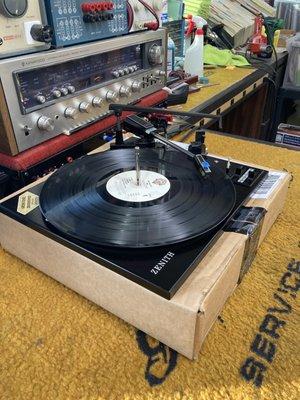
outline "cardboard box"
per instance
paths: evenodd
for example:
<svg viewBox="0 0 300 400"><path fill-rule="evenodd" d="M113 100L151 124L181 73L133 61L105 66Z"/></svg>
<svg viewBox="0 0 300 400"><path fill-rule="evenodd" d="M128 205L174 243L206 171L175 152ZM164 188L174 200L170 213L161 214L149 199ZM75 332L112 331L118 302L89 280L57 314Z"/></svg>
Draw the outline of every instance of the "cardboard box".
<svg viewBox="0 0 300 400"><path fill-rule="evenodd" d="M299 126L295 126L284 124L279 124L278 129L275 140L275 143L294 149L300 149L300 128Z"/></svg>
<svg viewBox="0 0 300 400"><path fill-rule="evenodd" d="M171 300L167 300L101 265L65 247L59 243L0 213L0 241L4 249L107 310L191 359L195 359L211 327L224 306L227 299L237 286L239 279L248 237L244 234L231 232L223 232L214 246L200 263ZM259 234L258 243L262 241L283 208L290 178L289 174L282 172L273 189L266 198L250 199L247 205L251 207L262 207L267 210Z"/></svg>

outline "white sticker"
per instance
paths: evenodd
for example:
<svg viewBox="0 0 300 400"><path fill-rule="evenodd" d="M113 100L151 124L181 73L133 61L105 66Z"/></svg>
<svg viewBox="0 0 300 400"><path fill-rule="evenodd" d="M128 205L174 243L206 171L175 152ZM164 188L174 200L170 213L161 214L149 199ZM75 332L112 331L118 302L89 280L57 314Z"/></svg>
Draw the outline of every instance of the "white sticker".
<svg viewBox="0 0 300 400"><path fill-rule="evenodd" d="M155 200L160 198L169 192L171 186L169 180L164 176L155 172L143 170L140 171L140 181L138 185L137 180L137 174L135 170L131 170L113 176L107 183L106 188L109 194L115 198L123 201L134 202L145 202Z"/></svg>
<svg viewBox="0 0 300 400"><path fill-rule="evenodd" d="M272 193L278 185L280 181L285 175L285 173L281 172L269 172L268 174L254 191L251 195L251 198L256 199L267 199Z"/></svg>
<svg viewBox="0 0 300 400"><path fill-rule="evenodd" d="M19 196L17 210L17 212L23 215L26 215L39 206L39 196L28 191Z"/></svg>

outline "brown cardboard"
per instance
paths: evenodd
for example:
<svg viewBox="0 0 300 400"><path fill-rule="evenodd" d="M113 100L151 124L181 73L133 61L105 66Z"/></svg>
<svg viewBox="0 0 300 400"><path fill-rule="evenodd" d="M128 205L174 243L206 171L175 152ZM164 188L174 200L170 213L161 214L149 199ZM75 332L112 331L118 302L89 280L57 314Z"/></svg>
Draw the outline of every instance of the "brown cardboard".
<svg viewBox="0 0 300 400"><path fill-rule="evenodd" d="M0 213L0 240L4 249L11 253L85 297L191 359L196 358L203 342L211 327L224 305L227 299L234 290L238 282L245 244L247 239L245 235L229 232L223 232L214 246L200 263L171 300L167 300L102 266ZM262 199L250 200L247 205L263 207L268 211L264 220L260 241L261 242L282 209L287 191L290 177L286 174L269 199Z"/></svg>

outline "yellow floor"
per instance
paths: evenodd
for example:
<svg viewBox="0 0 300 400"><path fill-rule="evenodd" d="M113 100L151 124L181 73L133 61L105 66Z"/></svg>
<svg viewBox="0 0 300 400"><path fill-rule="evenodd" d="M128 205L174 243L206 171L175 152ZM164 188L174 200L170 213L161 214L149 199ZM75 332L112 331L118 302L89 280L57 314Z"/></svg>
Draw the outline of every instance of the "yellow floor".
<svg viewBox="0 0 300 400"><path fill-rule="evenodd" d="M299 343L299 272L299 236L300 152L209 134L207 140L211 152L280 169L286 169L293 174L287 201L284 211L262 245L250 271L229 301L207 338L197 362L192 362L148 338L131 326L125 323L0 249L0 398L4 400L19 399L25 400L92 399L150 399L257 400L295 400L300 398ZM276 352L269 361L251 352L251 346L270 308L282 309L274 312L281 325L266 344L266 350ZM255 366L252 372L257 385L262 380L260 388L245 379L240 372L246 361ZM249 376L251 370L246 368L245 376Z"/></svg>

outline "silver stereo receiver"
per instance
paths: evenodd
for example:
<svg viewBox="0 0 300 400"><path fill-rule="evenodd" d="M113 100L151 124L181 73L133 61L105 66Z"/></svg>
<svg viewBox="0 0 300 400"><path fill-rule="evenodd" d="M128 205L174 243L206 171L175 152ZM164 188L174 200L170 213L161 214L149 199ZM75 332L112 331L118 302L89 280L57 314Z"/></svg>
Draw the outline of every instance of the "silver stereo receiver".
<svg viewBox="0 0 300 400"><path fill-rule="evenodd" d="M12 56L17 55L40 51L50 48L50 44L52 39L52 30L47 24L46 14L43 0L0 0L0 59Z"/></svg>
<svg viewBox="0 0 300 400"><path fill-rule="evenodd" d="M14 155L61 134L69 135L103 118L109 114L109 104L113 102L120 102L124 104L134 103L140 99L159 90L165 86L166 80L166 55L167 41L166 30L160 28L157 32L150 31L74 47L34 54L0 61L0 151L9 154Z"/></svg>

